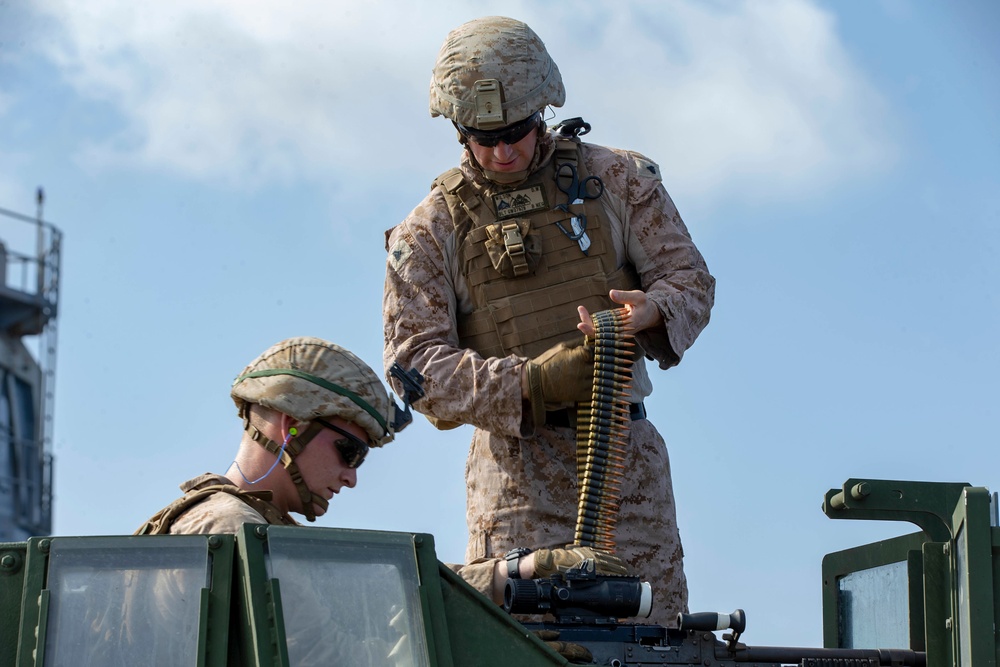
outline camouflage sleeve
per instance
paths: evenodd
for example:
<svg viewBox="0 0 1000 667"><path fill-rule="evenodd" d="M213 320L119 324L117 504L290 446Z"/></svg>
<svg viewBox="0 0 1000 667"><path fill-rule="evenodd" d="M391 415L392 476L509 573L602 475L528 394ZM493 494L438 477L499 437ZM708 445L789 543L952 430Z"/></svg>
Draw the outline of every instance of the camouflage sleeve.
<svg viewBox="0 0 1000 667"><path fill-rule="evenodd" d="M456 267L454 226L440 190L434 190L403 222L387 233L388 254L383 302L384 334L384 361L386 372L395 361L406 369L415 368L424 376L425 397L414 406L442 427L468 423L496 434L523 437L530 433L530 420L522 406L520 378L523 359L514 356L487 359L470 350L459 347L456 325L456 311L461 305L455 288L464 289L463 279ZM398 393L400 387L390 379Z"/></svg>
<svg viewBox="0 0 1000 667"><path fill-rule="evenodd" d="M714 301L715 281L663 184L659 166L644 156L635 152L596 148L590 153L593 173L602 173L623 227L622 238L626 260L636 268L647 296L656 304L663 318L663 327L644 331L636 336L647 355L658 361L662 369L676 365L707 324Z"/></svg>
<svg viewBox="0 0 1000 667"><path fill-rule="evenodd" d="M498 558L479 558L467 564L455 564L445 563L444 565L457 574L474 588L487 597L492 599L494 575Z"/></svg>

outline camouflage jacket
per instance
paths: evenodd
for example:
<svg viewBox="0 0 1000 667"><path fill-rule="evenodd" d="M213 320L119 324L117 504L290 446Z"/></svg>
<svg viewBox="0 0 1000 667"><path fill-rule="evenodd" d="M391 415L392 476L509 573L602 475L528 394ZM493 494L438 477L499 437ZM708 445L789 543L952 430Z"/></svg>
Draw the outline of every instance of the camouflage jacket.
<svg viewBox="0 0 1000 667"><path fill-rule="evenodd" d="M386 370L397 360L404 368L417 368L425 377L425 396L419 404L420 411L449 422L470 423L493 433L526 438L530 433L530 418L522 412L520 376L524 359L514 356L487 359L459 346L455 314L472 312L472 305L466 281L455 257L459 240L441 187L436 187L401 223L387 233L388 256L383 306ZM666 191L657 165L638 153L582 143L582 156L588 173L601 177L606 189L602 200L611 228L619 267L629 262L639 275L643 289L662 313L664 325L636 336L644 354L665 369L677 364L709 321L716 283ZM460 166L466 179L485 191L497 187L488 182L466 153ZM642 400L652 389L641 363L637 363L632 400ZM552 139L548 136L540 141L540 151L552 151Z"/></svg>

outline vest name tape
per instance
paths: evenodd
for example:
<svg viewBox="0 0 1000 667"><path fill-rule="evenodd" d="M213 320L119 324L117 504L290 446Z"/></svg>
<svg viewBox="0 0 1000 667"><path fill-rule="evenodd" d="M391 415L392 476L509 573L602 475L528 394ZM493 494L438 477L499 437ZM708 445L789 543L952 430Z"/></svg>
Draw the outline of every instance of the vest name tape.
<svg viewBox="0 0 1000 667"><path fill-rule="evenodd" d="M520 217L528 213L540 210L547 210L549 207L547 203L543 188L539 185L525 189L497 194L492 197L499 221L514 217Z"/></svg>

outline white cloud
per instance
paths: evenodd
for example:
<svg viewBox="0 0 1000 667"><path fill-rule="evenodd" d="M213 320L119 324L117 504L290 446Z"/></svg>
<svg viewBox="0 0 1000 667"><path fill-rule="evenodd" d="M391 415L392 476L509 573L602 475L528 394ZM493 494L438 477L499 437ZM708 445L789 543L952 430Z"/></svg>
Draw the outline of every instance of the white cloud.
<svg viewBox="0 0 1000 667"><path fill-rule="evenodd" d="M638 127L642 150L661 162L670 182L693 194L733 193L768 198L816 188L845 176L877 168L890 158L893 150L883 135L884 103L853 64L838 38L832 17L811 4L797 0L775 0L719 6L707 3L671 3L668 11L644 9L615 15L594 52L615 54L615 67L600 79L585 68L576 68L574 85L598 78L601 90L588 90L584 107L600 108L601 125L614 128L616 142L635 144ZM628 121L615 127L615 121L624 117Z"/></svg>
<svg viewBox="0 0 1000 667"><path fill-rule="evenodd" d="M122 119L114 135L92 138L77 158L97 165L136 164L179 172L192 178L244 183L345 180L363 190L396 173L412 172L429 181L429 164L449 164L459 152L444 121L428 119L426 104L427 81L436 51L448 30L479 14L504 13L526 20L541 35L560 64L570 93L565 115L583 115L595 125L594 141L639 149L662 164L673 188L683 188L688 198L731 195L773 198L813 189L831 181L879 167L893 152L883 135L883 102L850 60L830 15L805 0L777 0L719 5L691 1L592 5L568 19L562 7L515 2L496 7L456 1L429 11L416 3L296 3L197 1L134 4L125 0L93 0L85 6L52 1L47 8L64 29L49 51L79 94L110 102Z"/></svg>

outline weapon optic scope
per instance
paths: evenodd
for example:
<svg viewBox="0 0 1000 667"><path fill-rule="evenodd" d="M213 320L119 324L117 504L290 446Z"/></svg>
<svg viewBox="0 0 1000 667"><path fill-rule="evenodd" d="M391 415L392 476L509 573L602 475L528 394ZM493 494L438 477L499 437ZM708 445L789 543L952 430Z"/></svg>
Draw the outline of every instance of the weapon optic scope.
<svg viewBox="0 0 1000 667"><path fill-rule="evenodd" d="M600 622L629 617L649 617L652 604L652 592L650 584L632 576L620 576L598 575L584 563L581 567L543 579L507 579L504 594L504 608L508 613L525 614L551 613L558 619L574 618L583 621Z"/></svg>

